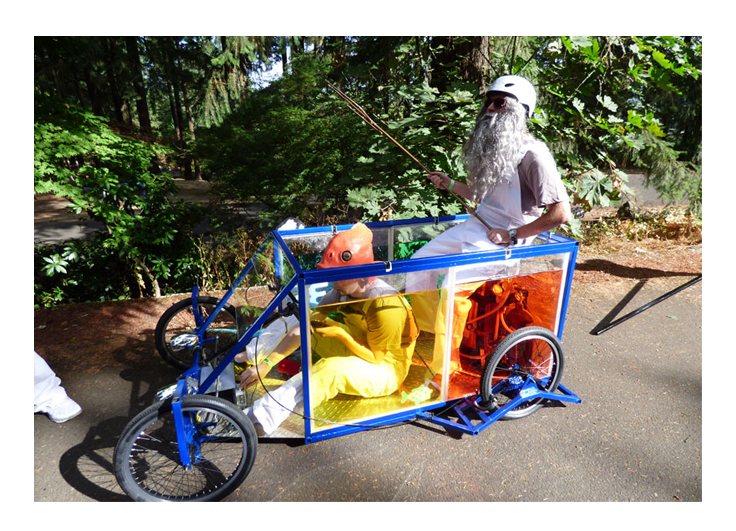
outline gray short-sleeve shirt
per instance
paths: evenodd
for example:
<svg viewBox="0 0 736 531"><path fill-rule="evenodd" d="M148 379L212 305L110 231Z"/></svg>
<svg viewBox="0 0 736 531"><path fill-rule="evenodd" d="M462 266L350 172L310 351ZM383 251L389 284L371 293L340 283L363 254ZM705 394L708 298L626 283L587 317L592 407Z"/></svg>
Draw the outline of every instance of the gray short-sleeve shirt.
<svg viewBox="0 0 736 531"><path fill-rule="evenodd" d="M522 212L526 215L532 215L538 218L543 212L544 208L548 205L560 202L569 202L569 198L556 166L553 156L545 144L537 141L525 154L518 169L520 183Z"/></svg>

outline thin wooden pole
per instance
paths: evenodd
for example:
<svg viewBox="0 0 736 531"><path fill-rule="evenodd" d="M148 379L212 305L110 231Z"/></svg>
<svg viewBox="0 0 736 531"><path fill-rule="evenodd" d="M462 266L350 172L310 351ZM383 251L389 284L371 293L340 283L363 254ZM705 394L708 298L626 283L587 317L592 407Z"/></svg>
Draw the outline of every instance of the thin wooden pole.
<svg viewBox="0 0 736 531"><path fill-rule="evenodd" d="M328 87L347 103L350 109L372 128L384 136L401 150L427 173L431 171L396 140L378 125L364 109L337 87L329 82L327 82ZM461 196L451 190L447 190L450 194L462 204L466 211L478 219L489 231L493 228L479 216L474 208Z"/></svg>

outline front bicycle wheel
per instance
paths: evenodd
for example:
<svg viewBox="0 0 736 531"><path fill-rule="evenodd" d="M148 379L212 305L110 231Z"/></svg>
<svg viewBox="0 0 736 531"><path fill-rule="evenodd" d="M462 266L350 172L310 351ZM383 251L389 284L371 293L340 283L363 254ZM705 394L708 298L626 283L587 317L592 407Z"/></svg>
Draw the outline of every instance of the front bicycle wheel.
<svg viewBox="0 0 736 531"><path fill-rule="evenodd" d="M546 328L530 326L518 330L508 335L497 345L483 371L480 382L481 404L491 412L501 408L519 395L525 383L532 377L538 389L551 392L555 390L560 382L564 366L564 353L558 338ZM517 419L529 416L544 405L544 399L538 398L524 402L504 415L503 419Z"/></svg>
<svg viewBox="0 0 736 531"><path fill-rule="evenodd" d="M142 412L128 424L115 447L113 458L115 476L123 491L136 501L213 501L225 497L238 487L250 472L256 456L257 436L250 420L233 404L219 398L201 395L187 395L182 398L183 429L191 463L189 467L182 466L171 401L157 403Z"/></svg>
<svg viewBox="0 0 736 531"><path fill-rule="evenodd" d="M219 355L227 352L239 340L239 319L236 309L230 304L225 305L208 328L204 336L205 342L200 346L195 340L195 334L197 326L191 297L178 302L167 310L158 321L155 332L155 341L157 350L164 359L173 366L181 370L189 369L192 365L195 349L202 347L202 362L210 361ZM215 297L199 296L196 301L203 323L208 319L220 301Z"/></svg>

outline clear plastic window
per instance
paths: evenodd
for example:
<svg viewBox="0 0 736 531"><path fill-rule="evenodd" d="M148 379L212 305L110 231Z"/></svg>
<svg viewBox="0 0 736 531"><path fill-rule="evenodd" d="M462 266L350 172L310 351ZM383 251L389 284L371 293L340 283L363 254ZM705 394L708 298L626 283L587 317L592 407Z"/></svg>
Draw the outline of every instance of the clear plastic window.
<svg viewBox="0 0 736 531"><path fill-rule="evenodd" d="M310 346L311 360L309 376L313 432L341 425L352 425L405 410L438 402L441 398L440 382L432 368L434 351L434 335L421 334L415 316L412 297L402 294L405 275L388 275L375 278L348 280L330 285L329 289L318 305L310 307ZM352 297L343 294L362 284L363 296L353 293Z"/></svg>

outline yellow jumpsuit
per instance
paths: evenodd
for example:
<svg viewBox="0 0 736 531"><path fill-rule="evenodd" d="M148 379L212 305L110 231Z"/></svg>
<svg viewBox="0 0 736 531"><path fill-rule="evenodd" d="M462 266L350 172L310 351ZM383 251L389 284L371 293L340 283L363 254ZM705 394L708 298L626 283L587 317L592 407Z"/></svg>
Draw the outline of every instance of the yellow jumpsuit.
<svg viewBox="0 0 736 531"><path fill-rule="evenodd" d="M419 331L410 307L403 297L379 279L374 282L385 285L376 292L396 294L373 299L320 306L313 312L329 316L347 332L358 349L363 348L370 349L378 363L372 363L359 357L337 338L324 337L312 330L311 337L312 352L321 358L311 367L310 394L312 410L324 401L334 397L339 393L369 398L389 395L396 391L407 376ZM272 433L303 401L303 373L299 373L261 399L257 400L247 414L261 424L266 434Z"/></svg>
<svg viewBox="0 0 736 531"><path fill-rule="evenodd" d="M375 397L388 395L396 391L408 374L418 332L412 313L402 296L398 295L372 300L321 307L317 310L321 313L329 312L333 319L338 314L344 328L357 344L367 347L381 360L377 363L372 363L357 356L338 339L322 337L317 331L312 333L312 349L321 359L313 365L310 390L313 407L340 393L365 397Z"/></svg>

